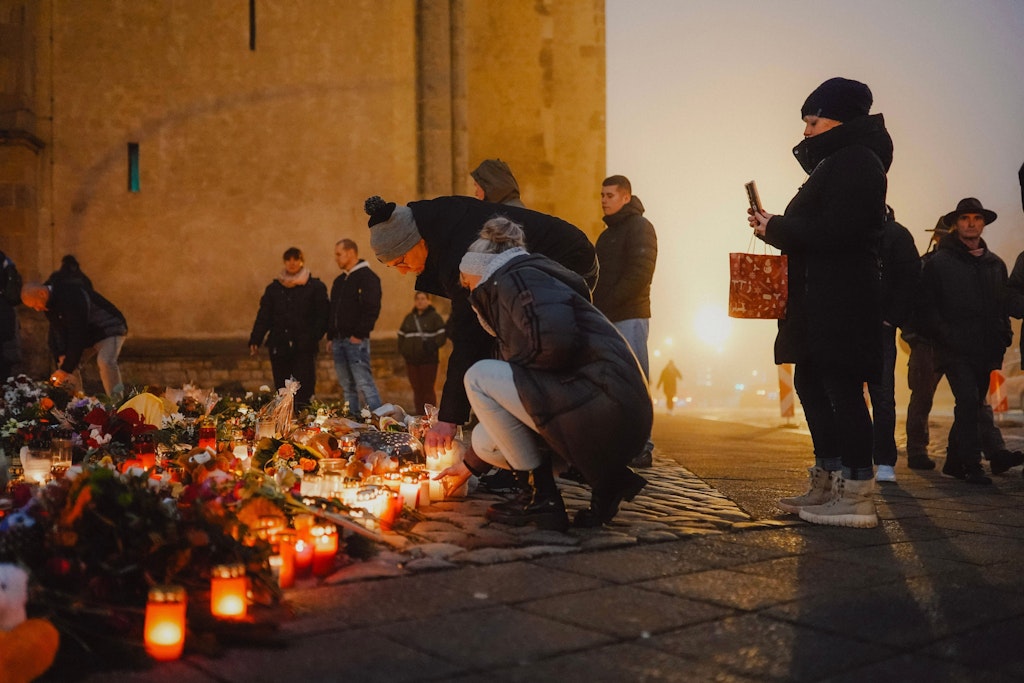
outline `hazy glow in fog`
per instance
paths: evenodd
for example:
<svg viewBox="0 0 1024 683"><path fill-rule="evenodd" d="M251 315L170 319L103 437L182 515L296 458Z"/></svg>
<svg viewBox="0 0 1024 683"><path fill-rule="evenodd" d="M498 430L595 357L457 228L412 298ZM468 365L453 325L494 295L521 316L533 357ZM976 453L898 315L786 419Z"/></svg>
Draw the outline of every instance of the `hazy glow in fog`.
<svg viewBox="0 0 1024 683"><path fill-rule="evenodd" d="M696 312L694 318L694 336L705 344L720 352L732 333L733 321L728 316L724 307L713 304L704 304Z"/></svg>
<svg viewBox="0 0 1024 683"><path fill-rule="evenodd" d="M728 253L751 248L743 183L755 178L766 210L779 214L806 177L789 151L802 137L799 108L808 93L822 81L837 74L867 82L894 140L895 160L889 175L889 201L923 250L938 216L951 210L962 196L977 196L1000 216L985 232L985 240L1009 264L1024 247L1024 225L1016 174L1024 158L1024 0L816 0L810 12L806 0L685 0L606 0L608 174L627 174L659 233L659 260L654 282L651 328L652 378L673 358L690 386L749 384L755 369L761 382L774 377L772 346L776 328L774 321L734 320L729 333L712 311L725 312L728 286ZM676 339L672 350L657 340Z"/></svg>

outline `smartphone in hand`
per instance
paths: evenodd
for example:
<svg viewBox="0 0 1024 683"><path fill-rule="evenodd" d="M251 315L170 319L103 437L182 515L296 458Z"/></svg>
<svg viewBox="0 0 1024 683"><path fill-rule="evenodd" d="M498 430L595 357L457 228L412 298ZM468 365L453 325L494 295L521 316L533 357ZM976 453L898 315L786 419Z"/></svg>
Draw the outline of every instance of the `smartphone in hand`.
<svg viewBox="0 0 1024 683"><path fill-rule="evenodd" d="M757 213L763 213L763 208L760 200L755 181L746 182L745 187L750 208Z"/></svg>

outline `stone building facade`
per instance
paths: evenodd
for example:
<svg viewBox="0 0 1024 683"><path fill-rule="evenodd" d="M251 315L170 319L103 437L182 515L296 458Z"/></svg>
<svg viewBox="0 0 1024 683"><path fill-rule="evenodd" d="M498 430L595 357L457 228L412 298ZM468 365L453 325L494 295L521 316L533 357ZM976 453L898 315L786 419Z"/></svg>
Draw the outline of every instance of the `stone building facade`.
<svg viewBox="0 0 1024 683"><path fill-rule="evenodd" d="M74 253L98 289L125 312L131 330L122 356L127 382L176 385L186 369L196 383L257 385L270 382L269 364L248 359L245 345L262 291L280 269L282 252L291 245L303 249L309 269L329 285L338 272L332 258L334 242L349 236L369 252L363 200L374 193L400 203L426 197L470 193L469 171L483 158L500 157L514 168L527 206L563 217L595 237L601 221L597 193L605 171L605 61L603 0L287 0L136 2L121 0L0 0L0 248L13 258L27 281L47 277L65 253ZM372 262L383 283L385 302L373 341L383 383L402 368L392 343L402 318L412 307L413 281ZM43 318L32 311L21 310L26 368L38 377L49 371ZM338 393L325 353L318 394ZM206 361L224 372L204 375Z"/></svg>

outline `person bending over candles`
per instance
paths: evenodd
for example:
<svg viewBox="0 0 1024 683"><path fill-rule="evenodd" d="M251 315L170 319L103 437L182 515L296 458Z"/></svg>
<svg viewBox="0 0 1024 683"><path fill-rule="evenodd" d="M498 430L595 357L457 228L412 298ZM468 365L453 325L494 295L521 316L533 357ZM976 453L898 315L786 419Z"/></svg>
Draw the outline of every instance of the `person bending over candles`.
<svg viewBox="0 0 1024 683"><path fill-rule="evenodd" d="M498 358L479 360L467 370L464 381L467 395L480 424L472 432L472 448L450 474L466 476L487 464L517 471L529 495L490 507L485 515L492 521L514 525L536 524L539 528L565 530L570 522L552 473L551 454L556 453L582 472L593 489L590 507L577 513L572 523L578 527L596 527L613 519L622 500L631 500L648 482L627 467L631 457L643 447L651 428L653 411L648 385L633 353L611 322L592 305L584 278L546 257L525 251L523 227L506 217L495 217L487 222L460 262L461 280L482 327L498 341Z"/></svg>

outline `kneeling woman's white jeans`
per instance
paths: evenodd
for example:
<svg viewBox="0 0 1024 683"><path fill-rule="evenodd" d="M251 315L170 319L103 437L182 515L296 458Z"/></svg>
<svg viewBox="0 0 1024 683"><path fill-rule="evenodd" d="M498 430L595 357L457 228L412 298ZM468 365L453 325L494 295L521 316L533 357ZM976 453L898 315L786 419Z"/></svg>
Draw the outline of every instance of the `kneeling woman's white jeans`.
<svg viewBox="0 0 1024 683"><path fill-rule="evenodd" d="M464 381L469 401L479 421L478 426L472 431L472 443L474 451L482 460L496 467L524 471L536 469L543 461L537 445L537 429L520 400L514 381L511 367L507 362L496 360L482 360L475 363L465 374Z"/></svg>

